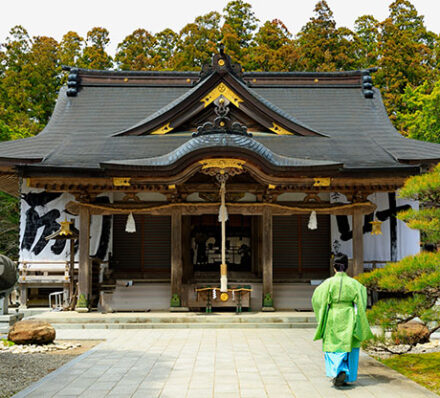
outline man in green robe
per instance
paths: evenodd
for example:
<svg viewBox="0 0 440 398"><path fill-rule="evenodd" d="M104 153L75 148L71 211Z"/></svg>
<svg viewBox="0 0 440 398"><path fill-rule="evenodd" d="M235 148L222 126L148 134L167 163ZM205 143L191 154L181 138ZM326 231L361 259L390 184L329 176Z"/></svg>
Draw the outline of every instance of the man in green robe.
<svg viewBox="0 0 440 398"><path fill-rule="evenodd" d="M357 377L357 372L360 346L362 341L371 338L372 334L366 317L367 293L366 288L357 281L346 274L348 266L348 260L346 255L340 254L334 258L335 275L327 279L315 289L312 299L312 303L318 324L314 340L322 339L325 358L327 376L332 378L334 386L341 386L348 382L354 382Z"/></svg>

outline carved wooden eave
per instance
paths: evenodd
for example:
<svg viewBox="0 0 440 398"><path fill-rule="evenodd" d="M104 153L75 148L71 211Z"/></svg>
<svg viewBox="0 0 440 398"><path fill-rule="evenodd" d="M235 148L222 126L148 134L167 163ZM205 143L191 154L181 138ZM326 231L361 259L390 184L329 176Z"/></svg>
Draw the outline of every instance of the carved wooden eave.
<svg viewBox="0 0 440 398"><path fill-rule="evenodd" d="M117 133L113 136L142 135L162 135L174 132L185 131L195 131L196 126L208 121L213 116L213 103L220 98L227 100L231 105L231 115L234 119L254 126L254 130L282 135L319 136L327 136L315 130L284 112L251 90L242 79L239 70L241 66L232 65L228 56L222 53L214 55L212 67L201 73L206 77L201 80L190 90L182 96L135 125Z"/></svg>
<svg viewBox="0 0 440 398"><path fill-rule="evenodd" d="M155 179L140 177L130 177L130 184L122 186L114 185L113 177L93 178L49 177L38 177L26 179L29 187L43 189L49 192L69 192L75 195L80 194L96 195L105 192L123 192L130 193L151 192L167 194L173 191L188 194L195 192L217 192L218 188L214 182L210 183L185 183L189 177L171 176L167 179ZM266 183L261 183L256 181L247 183L235 183L233 177L228 183L228 192L247 192L255 194L263 194L268 188L274 197L287 192L317 193L322 192L338 192L346 194L352 194L357 191L366 194L381 191L390 192L395 191L403 186L406 177L358 178L339 177L331 177L331 183L327 186L315 186L315 177L294 177L287 179L272 179ZM202 167L199 163L196 172Z"/></svg>

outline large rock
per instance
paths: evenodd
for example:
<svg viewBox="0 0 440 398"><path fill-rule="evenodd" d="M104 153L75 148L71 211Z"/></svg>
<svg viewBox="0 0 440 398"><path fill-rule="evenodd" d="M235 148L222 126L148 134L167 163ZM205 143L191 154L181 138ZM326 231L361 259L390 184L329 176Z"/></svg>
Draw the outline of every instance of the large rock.
<svg viewBox="0 0 440 398"><path fill-rule="evenodd" d="M399 324L397 330L393 335L396 344L409 344L413 345L417 344L421 344L429 342L430 334L429 330L424 324L416 322L406 322L408 323Z"/></svg>
<svg viewBox="0 0 440 398"><path fill-rule="evenodd" d="M12 341L17 344L47 344L53 342L55 338L56 334L55 330L49 323L35 320L23 320L25 321L20 321L14 324L10 330L8 336L8 340Z"/></svg>

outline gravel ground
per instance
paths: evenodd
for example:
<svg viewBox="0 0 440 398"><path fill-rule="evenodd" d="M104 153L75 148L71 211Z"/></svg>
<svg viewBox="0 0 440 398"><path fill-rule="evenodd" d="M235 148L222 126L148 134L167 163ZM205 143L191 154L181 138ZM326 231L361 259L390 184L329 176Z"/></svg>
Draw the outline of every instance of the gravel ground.
<svg viewBox="0 0 440 398"><path fill-rule="evenodd" d="M436 339L432 339L430 342L423 344L418 344L409 351L408 350L410 347L407 345L401 345L389 347L397 354L407 353L410 354L420 354L429 353L440 352L440 340ZM385 359L393 356L393 354L387 351L380 345L376 346L365 349L366 353L374 357Z"/></svg>
<svg viewBox="0 0 440 398"><path fill-rule="evenodd" d="M17 354L6 352L0 352L0 398L8 398L12 396L61 366L100 343L100 341L90 341L86 340L74 341L69 340L68 343L81 344L79 347L64 351L55 351L47 353ZM59 339L58 342L68 342Z"/></svg>

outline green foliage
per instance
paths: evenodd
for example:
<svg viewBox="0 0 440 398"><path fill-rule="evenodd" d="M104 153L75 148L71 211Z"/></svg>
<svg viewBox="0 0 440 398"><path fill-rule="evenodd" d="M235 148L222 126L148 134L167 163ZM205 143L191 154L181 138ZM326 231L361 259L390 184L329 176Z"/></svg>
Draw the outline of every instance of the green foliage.
<svg viewBox="0 0 440 398"><path fill-rule="evenodd" d="M440 79L432 86L431 82L427 81L419 86L415 87L408 85L402 97L403 110L397 114L397 120L405 134L410 138L427 141L440 143Z"/></svg>
<svg viewBox="0 0 440 398"><path fill-rule="evenodd" d="M252 46L255 31L257 27L258 20L252 10L252 5L241 0L235 0L229 2L223 10L224 14L223 14L225 25L228 25L236 35L238 39L238 43L241 48L247 48Z"/></svg>
<svg viewBox="0 0 440 398"><path fill-rule="evenodd" d="M125 38L123 42L118 45L118 52L116 53L115 60L118 64L120 69L125 70L143 70L156 69L160 64L158 61L159 56L156 51L156 38L149 32L143 29L137 29L130 35Z"/></svg>
<svg viewBox="0 0 440 398"><path fill-rule="evenodd" d="M438 75L434 53L436 35L426 29L422 16L418 15L417 10L408 0L397 0L390 5L390 14L388 18L379 24L378 43L378 62L379 70L375 75L374 81L381 89L385 105L392 121L400 128L400 124L396 119L398 113L405 113L405 106L402 98L406 88L410 85L417 86L427 81L431 84Z"/></svg>
<svg viewBox="0 0 440 398"><path fill-rule="evenodd" d="M305 26L301 29L297 40L300 52L300 65L303 70L312 71L329 71L353 69L357 67L357 63L355 55L356 49L353 32L346 28L337 28L332 12L326 1L322 0L317 3L314 10L315 14Z"/></svg>
<svg viewBox="0 0 440 398"><path fill-rule="evenodd" d="M377 66L379 57L378 48L379 23L372 15L365 15L360 17L356 20L354 29L357 39L356 57L358 58L358 63L360 68L368 68Z"/></svg>
<svg viewBox="0 0 440 398"><path fill-rule="evenodd" d="M389 264L382 268L378 268L372 271L358 275L356 279L366 287L373 290L397 293L402 293L439 294L440 297L440 284L436 281L440 280L440 253L422 252L416 255L406 257L398 262Z"/></svg>
<svg viewBox="0 0 440 398"><path fill-rule="evenodd" d="M189 23L181 30L179 42L177 46L178 49L174 61L174 67L178 70L199 70L203 64L209 63L213 54L217 51L218 44L220 40L220 23L221 15L217 12L211 12L205 15L197 17L193 23Z"/></svg>
<svg viewBox="0 0 440 398"><path fill-rule="evenodd" d="M440 203L440 163L430 172L422 175L412 177L406 180L404 185L399 192L399 196L403 198L411 199L429 203Z"/></svg>
<svg viewBox="0 0 440 398"><path fill-rule="evenodd" d="M425 313L432 305L432 300L421 294L417 294L403 299L394 298L378 301L367 313L368 319L370 324L380 326L386 330L396 330L398 325L398 324L406 322Z"/></svg>
<svg viewBox="0 0 440 398"><path fill-rule="evenodd" d="M380 326L386 330L396 331L398 325L418 317L428 325L431 333L438 329L440 324L440 308L435 304L440 296L440 253L422 252L416 255L406 257L398 262L389 264L384 267L357 276L356 279L365 286L373 291L393 293L400 296L378 301L367 313L369 323Z"/></svg>
<svg viewBox="0 0 440 398"><path fill-rule="evenodd" d="M4 346L10 347L15 345L15 343L14 342L9 340L5 338L1 338L0 340Z"/></svg>
<svg viewBox="0 0 440 398"><path fill-rule="evenodd" d="M78 66L91 69L110 69L113 65L112 57L107 53L105 49L110 42L108 29L100 27L96 27L87 32L86 45L78 62Z"/></svg>

